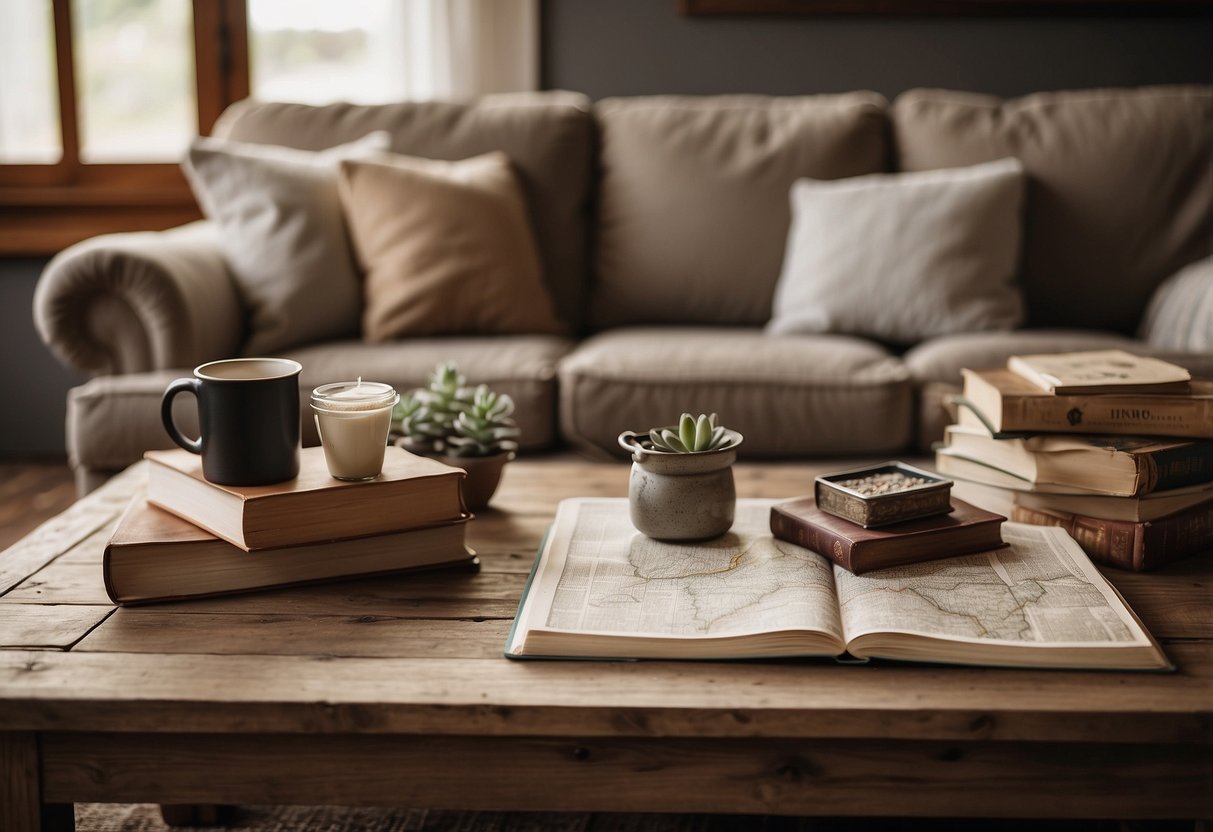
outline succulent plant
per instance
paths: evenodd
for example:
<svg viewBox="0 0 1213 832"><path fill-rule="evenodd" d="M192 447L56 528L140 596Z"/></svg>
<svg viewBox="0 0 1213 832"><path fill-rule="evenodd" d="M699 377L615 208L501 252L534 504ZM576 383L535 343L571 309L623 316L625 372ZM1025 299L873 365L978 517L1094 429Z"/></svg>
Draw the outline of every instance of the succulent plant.
<svg viewBox="0 0 1213 832"><path fill-rule="evenodd" d="M446 447L452 456L461 457L489 456L500 451L516 450L519 430L511 415L514 409L513 400L507 395L495 393L482 383L474 392L471 405L456 416L453 426L453 434L445 438Z"/></svg>
<svg viewBox="0 0 1213 832"><path fill-rule="evenodd" d="M484 385L474 388L468 387L465 378L452 362L437 366L430 375L427 386L403 393L392 415L407 448L422 453L434 452L464 457L487 456L516 449L519 431L511 415L515 406L508 395L496 394Z"/></svg>
<svg viewBox="0 0 1213 832"><path fill-rule="evenodd" d="M676 428L655 428L650 430L648 444L650 450L673 453L693 453L717 450L727 446L731 440L728 430L723 426L718 424L717 414L713 413L709 415L701 414L697 417L689 413L683 413Z"/></svg>

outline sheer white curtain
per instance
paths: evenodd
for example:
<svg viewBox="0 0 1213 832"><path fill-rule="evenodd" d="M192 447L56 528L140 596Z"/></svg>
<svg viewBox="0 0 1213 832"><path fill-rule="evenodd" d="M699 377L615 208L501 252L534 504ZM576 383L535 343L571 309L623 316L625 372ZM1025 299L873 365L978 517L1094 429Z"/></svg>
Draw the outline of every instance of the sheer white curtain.
<svg viewBox="0 0 1213 832"><path fill-rule="evenodd" d="M406 83L406 97L413 99L467 99L489 93L533 90L538 88L538 0L407 0L399 5L401 30L404 34L401 71Z"/></svg>
<svg viewBox="0 0 1213 832"><path fill-rule="evenodd" d="M249 0L251 78L254 98L321 104L341 100L367 104L410 99L467 99L494 92L526 91L538 88L538 0Z"/></svg>

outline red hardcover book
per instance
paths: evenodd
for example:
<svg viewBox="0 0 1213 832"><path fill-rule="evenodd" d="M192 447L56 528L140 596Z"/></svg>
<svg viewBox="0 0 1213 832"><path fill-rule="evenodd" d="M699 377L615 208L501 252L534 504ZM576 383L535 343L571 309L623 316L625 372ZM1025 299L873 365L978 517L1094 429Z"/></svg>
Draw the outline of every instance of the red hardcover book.
<svg viewBox="0 0 1213 832"><path fill-rule="evenodd" d="M1005 517L976 507L952 497L953 512L869 530L819 509L811 496L772 506L770 522L772 534L777 538L811 549L828 557L846 569L857 574L884 568L995 549L1004 546L1000 529Z"/></svg>
<svg viewBox="0 0 1213 832"><path fill-rule="evenodd" d="M1147 571L1179 559L1205 551L1213 551L1213 502L1206 502L1158 519L1141 522L1103 519L1065 512L1038 509L1017 505L1011 510L1014 521L1038 525L1058 526L1066 529L1092 560L1116 567L1137 571Z"/></svg>

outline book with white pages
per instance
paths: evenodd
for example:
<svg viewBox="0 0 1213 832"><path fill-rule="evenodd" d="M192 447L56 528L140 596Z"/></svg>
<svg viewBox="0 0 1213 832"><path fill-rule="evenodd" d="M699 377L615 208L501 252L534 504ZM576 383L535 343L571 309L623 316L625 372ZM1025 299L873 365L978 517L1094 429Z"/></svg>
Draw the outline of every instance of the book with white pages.
<svg viewBox="0 0 1213 832"><path fill-rule="evenodd" d="M1017 492L1014 497L1015 504L1039 510L1081 515L1092 518L1140 523L1163 519L1186 509L1213 501L1213 482L1201 486L1158 492L1140 497L1120 497L1096 495L1077 495Z"/></svg>
<svg viewBox="0 0 1213 832"><path fill-rule="evenodd" d="M1049 483L1036 483L1007 471L963 455L952 448L944 446L936 448L934 469L939 473L951 478L975 482L984 485L1007 489L1014 491L1057 494L1108 496L1088 489Z"/></svg>
<svg viewBox="0 0 1213 832"><path fill-rule="evenodd" d="M1185 393L1192 375L1186 368L1159 359L1137 355L1117 349L1051 354L1017 355L1008 359L1007 368L1046 391L1057 395L1111 393Z"/></svg>
<svg viewBox="0 0 1213 832"><path fill-rule="evenodd" d="M1004 548L855 575L812 550L773 537L769 528L773 500L738 499L733 529L718 539L691 543L657 542L636 531L630 522L627 499L575 498L562 501L532 570L504 651L508 658L701 660L791 657L845 657L988 666L1160 670L1172 667L1163 652L1114 588L1063 529L1008 523L1003 524Z"/></svg>

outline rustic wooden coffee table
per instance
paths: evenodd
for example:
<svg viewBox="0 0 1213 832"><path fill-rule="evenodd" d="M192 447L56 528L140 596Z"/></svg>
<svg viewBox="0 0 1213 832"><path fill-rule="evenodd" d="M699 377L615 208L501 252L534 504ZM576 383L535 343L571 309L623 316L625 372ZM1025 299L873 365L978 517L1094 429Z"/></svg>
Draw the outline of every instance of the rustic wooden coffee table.
<svg viewBox="0 0 1213 832"><path fill-rule="evenodd" d="M0 830L71 827L71 802L350 804L581 811L687 811L822 815L897 815L1199 818L1213 816L1213 593L1213 557L1192 559L1154 576L1112 572L1110 576L1180 668L1175 674L1016 671L904 666L838 666L830 662L714 663L509 662L502 648L533 554L561 495L625 495L628 467L558 458L513 463L492 511L474 521L469 537L484 561L481 574L434 573L143 608L116 609L105 599L99 564L110 526L145 474L136 466L0 556L0 731ZM741 466L736 471L741 496L789 496L808 492L820 466Z"/></svg>

